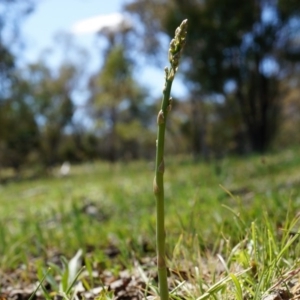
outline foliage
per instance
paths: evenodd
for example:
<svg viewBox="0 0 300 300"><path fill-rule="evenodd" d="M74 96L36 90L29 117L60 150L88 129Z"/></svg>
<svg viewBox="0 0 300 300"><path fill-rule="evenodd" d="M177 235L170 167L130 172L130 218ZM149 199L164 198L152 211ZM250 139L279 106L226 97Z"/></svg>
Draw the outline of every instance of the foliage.
<svg viewBox="0 0 300 300"><path fill-rule="evenodd" d="M38 122L42 138L40 140L41 153L45 164L50 165L58 160L58 150L65 128L71 124L74 111L74 104L72 101L72 93L77 82L77 70L75 66L66 64L61 66L57 74L55 74L45 65L43 63L30 66L27 74L29 91L28 97L34 110L34 114Z"/></svg>
<svg viewBox="0 0 300 300"><path fill-rule="evenodd" d="M21 39L19 35L19 28L27 15L32 12L33 6L33 1L20 1L16 0L12 1L2 0L0 3L0 90L0 166L3 162L5 166L12 166L17 169L32 149L36 147L37 139L37 125L30 109L19 93L20 90L16 91L12 90L14 86L19 84L15 77L16 66L17 58L13 50L20 44Z"/></svg>
<svg viewBox="0 0 300 300"><path fill-rule="evenodd" d="M147 118L149 121L151 114L151 109L147 111L145 105L142 101L146 98L146 91L137 84L133 77L133 64L126 55L125 50L122 45L114 45L108 53L105 64L100 73L95 75L90 82L91 91L90 104L93 108L93 112L92 116L98 121L98 129L99 135L107 142L102 147L106 150L108 159L113 162L120 157L125 158L129 156L133 158L139 157L139 148L143 147L143 140L138 140L136 133L145 137L147 136L147 130L143 127L148 126Z"/></svg>
<svg viewBox="0 0 300 300"><path fill-rule="evenodd" d="M0 72L0 105L2 105L6 98L9 94L11 85L13 84L13 72L16 66L17 58L13 50L13 47L17 47L20 42L20 37L19 32L21 24L25 17L33 11L34 5L34 1L30 0L1 0L0 3Z"/></svg>
<svg viewBox="0 0 300 300"><path fill-rule="evenodd" d="M22 95L15 94L12 99L6 100L1 109L1 116L2 130L0 130L0 135L2 138L0 141L0 164L4 167L12 167L18 170L29 158L29 156L33 151L38 149L39 137L39 129L32 110L28 104L24 100Z"/></svg>
<svg viewBox="0 0 300 300"><path fill-rule="evenodd" d="M57 161L58 157L58 148L65 130L67 126L71 124L74 108L71 96L75 84L76 68L71 65L63 65L59 71L58 75L55 75L45 64L41 63L31 65L19 75L18 83L14 88L12 97L10 101L6 101L6 110L2 120L3 122L7 122L3 135L3 145L4 155L14 155L14 160L12 161L2 158L2 164L6 161L8 165L18 167L26 162L26 155L35 151L38 154L45 165L50 165ZM11 128L11 130L6 129Z"/></svg>
<svg viewBox="0 0 300 300"><path fill-rule="evenodd" d="M230 107L237 106L239 110L240 120L238 135L246 135L252 150L261 152L268 148L277 130L281 100L278 96L279 88L279 82L290 70L289 58L296 60L299 55L299 47L293 46L297 35L291 28L290 21L294 18L299 18L299 8L295 9L295 0L278 2L274 1L234 1L230 0L200 1L154 1L150 3L143 0L136 0L126 5L126 9L138 16L146 31L151 34L154 30L166 33L171 36L176 24L182 19L186 18L190 19L191 29L188 35L190 42L185 53L186 61L184 73L186 78L190 83L190 90L194 113L199 117L190 119L195 123L193 133L194 152L200 152L206 139L199 131L202 126L206 132L206 123L200 120L208 120L195 101L204 101L209 96L211 100L216 95ZM158 35L147 34L147 40L144 44L148 53L156 53L158 49ZM235 101L227 103L228 99L234 97Z"/></svg>
<svg viewBox="0 0 300 300"><path fill-rule="evenodd" d="M166 149L169 153L193 153L195 157L214 158L233 153L244 154L256 149L260 151L270 146L277 148L295 143L298 106L296 100L298 82L299 48L297 43L299 23L299 9L296 1L258 1L236 3L230 0L198 1L188 1L184 3L174 0L132 1L126 5L127 10L138 16L144 26L129 26L117 32L105 30L99 33L107 42L107 46L101 54L104 58L104 63L95 74L90 74L88 68L88 56L65 34L57 37L52 49L45 51L40 59L20 68L17 61L21 58L21 42L27 43L20 34L20 26L35 6L35 1L2 1L3 8L0 13L1 28L0 63L0 167L12 167L19 173L21 168L30 165L37 169L68 161L76 162L100 158L112 161L154 157L153 142L155 138L155 115L158 99L139 84L137 64L150 62L149 55L144 62L142 52L151 53L155 59L162 60L159 49L164 43L163 33L172 34L179 21L186 15L191 21L191 29L188 38L190 42L185 53L182 68L188 92L183 99L174 98L173 113L170 117L172 126L167 126ZM60 63L54 64L50 53L61 58ZM292 106L295 112L291 113Z"/></svg>

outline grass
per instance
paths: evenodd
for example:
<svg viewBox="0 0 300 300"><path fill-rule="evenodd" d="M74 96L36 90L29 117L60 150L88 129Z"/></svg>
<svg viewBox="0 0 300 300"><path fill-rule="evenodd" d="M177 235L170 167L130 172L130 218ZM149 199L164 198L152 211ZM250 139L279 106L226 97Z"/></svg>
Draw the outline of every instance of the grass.
<svg viewBox="0 0 300 300"><path fill-rule="evenodd" d="M293 295L299 267L298 213L300 205L300 162L299 149L291 149L279 153L241 158L227 158L223 160L197 163L186 157L168 158L166 162L165 182L167 243L166 248L172 288L171 299L178 299L183 295L187 299L262 299L263 295L271 295L275 290L283 292L290 291ZM96 288L105 269L116 279L124 269L134 273L138 269L142 277L150 279L150 285L145 287L155 295L155 288L151 284L155 277L152 261L155 255L155 208L152 189L150 184L154 166L151 162L133 162L111 165L101 162L72 166L71 176L61 178L51 175L34 180L7 183L0 186L0 267L2 276L10 274L11 285L15 286L21 282L34 283L37 275L40 281L48 271L45 281L49 286L48 298L59 292L59 284L68 274L68 261L82 248L85 269L82 276L85 289ZM98 293L106 299L113 298L110 291L104 289ZM65 282L65 289L71 296L71 290ZM4 289L4 283L0 279L0 289ZM93 276L96 267L99 276Z"/></svg>

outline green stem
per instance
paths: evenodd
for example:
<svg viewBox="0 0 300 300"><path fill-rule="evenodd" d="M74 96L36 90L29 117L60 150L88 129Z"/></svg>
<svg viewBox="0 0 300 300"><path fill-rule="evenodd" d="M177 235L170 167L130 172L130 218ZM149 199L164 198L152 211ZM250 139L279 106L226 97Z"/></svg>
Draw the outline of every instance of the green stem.
<svg viewBox="0 0 300 300"><path fill-rule="evenodd" d="M157 119L158 128L156 146L156 157L155 176L153 184L153 188L156 199L156 232L157 254L157 262L159 285L160 300L168 300L169 298L167 275L167 269L165 251L165 226L164 215L165 217L164 208L164 157L165 135L167 116L171 108L171 103L172 99L170 98L171 88L178 66L181 52L185 43L187 20L185 20L176 30L175 37L171 42L169 52L169 58L171 65L170 70L165 69L165 88L164 86L161 108L158 114Z"/></svg>
<svg viewBox="0 0 300 300"><path fill-rule="evenodd" d="M154 187L154 191L156 198L156 214L157 220L156 227L157 257L157 261L159 284L159 288L161 300L169 299L168 298L167 267L166 268L165 249L165 236L164 213L164 152L165 132L167 113L167 108L169 104L170 94L172 83L173 80L168 80L166 76L166 83L162 101L162 106L157 118L158 122L157 142L156 149L156 165Z"/></svg>

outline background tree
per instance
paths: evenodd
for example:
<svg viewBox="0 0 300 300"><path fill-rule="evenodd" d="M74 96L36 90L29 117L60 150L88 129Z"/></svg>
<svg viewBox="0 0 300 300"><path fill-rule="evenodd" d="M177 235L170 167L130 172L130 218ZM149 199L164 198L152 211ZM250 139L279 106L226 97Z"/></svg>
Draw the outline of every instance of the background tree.
<svg viewBox="0 0 300 300"><path fill-rule="evenodd" d="M280 149L286 148L290 146L296 146L300 144L299 127L300 129L300 103L299 99L300 91L300 68L293 76L285 78L280 85L280 93L283 97L281 120L282 126L280 127L278 136L276 137L276 141Z"/></svg>
<svg viewBox="0 0 300 300"><path fill-rule="evenodd" d="M137 85L133 77L133 63L126 55L125 50L122 45L116 45L111 48L106 57L105 63L100 72L91 78L90 87L91 91L90 104L92 105L94 116L98 121L98 129L99 135L105 142L101 150L105 152L110 161L115 161L120 155L124 157L128 155L134 157L139 157L139 137L145 137L145 128L147 121L147 116L151 114L143 109L143 101L146 95L146 91ZM144 118L139 118L142 114Z"/></svg>
<svg viewBox="0 0 300 300"><path fill-rule="evenodd" d="M296 47L294 41L297 34L291 30L291 20L299 22L299 7L294 0L280 1L265 0L257 1L216 0L204 1L157 0L150 2L143 0L137 0L127 4L126 9L136 15L144 25L146 32L160 31L172 35L177 24L183 19L189 19L190 29L188 33L189 42L184 54L187 58L184 69L185 78L190 82L190 89L193 101L193 113L203 120L207 119L203 114L197 102L217 96L219 100L234 106L239 105L241 125L237 125L241 131L238 135L245 134L252 150L261 152L266 150L270 144L277 130L281 103L278 96L279 88L279 82L285 75L289 67L288 59L299 59L300 47ZM149 54L157 52L158 46L158 35L146 34L147 39L145 43L146 49ZM199 152L205 138L194 129L194 150ZM201 123L195 124L195 128L199 128L205 124ZM233 97L235 101L227 101Z"/></svg>
<svg viewBox="0 0 300 300"><path fill-rule="evenodd" d="M0 165L3 167L13 167L17 172L21 166L26 164L29 159L29 155L38 149L39 137L39 132L37 123L33 111L23 98L24 94L22 90L22 85L20 85L14 89L13 97L6 100L2 107L1 125L0 156Z"/></svg>
<svg viewBox="0 0 300 300"><path fill-rule="evenodd" d="M106 38L107 46L102 52L104 59L104 64L100 72L95 74L90 81L90 95L89 104L92 110L92 115L98 125L97 133L99 137L103 142L101 143L100 152L112 162L119 158L128 159L137 158L141 156L149 156L149 143L155 135L155 129L149 130L153 116L153 105L146 105L147 93L146 89L140 86L134 78L135 60L133 59L135 51L132 51L135 45L131 45L134 29L131 20L123 16L118 24L111 26L104 26L99 29L99 34L101 38Z"/></svg>
<svg viewBox="0 0 300 300"><path fill-rule="evenodd" d="M20 36L20 27L24 18L28 16L33 10L34 6L34 1L30 0L0 0L0 106L7 97L10 90L13 78L13 72L15 68L17 58L14 52L21 44L22 46L22 40Z"/></svg>
<svg viewBox="0 0 300 300"><path fill-rule="evenodd" d="M62 64L56 72L50 69L45 63L40 62L35 64L30 65L26 71L24 76L27 82L28 88L26 97L34 111L34 115L38 123L40 134L40 154L43 161L46 165L51 165L60 161L59 156L59 148L64 139L64 135L69 125L71 127L74 110L74 104L72 100L72 94L77 84L78 76L78 71L75 65L68 63Z"/></svg>
<svg viewBox="0 0 300 300"><path fill-rule="evenodd" d="M0 3L0 154L0 167L4 165L8 166L12 166L17 170L29 152L30 144L36 144L36 136L37 130L35 121L32 113L20 95L21 87L16 87L18 83L16 76L16 65L18 57L15 52L22 44L22 40L20 36L20 27L24 18L32 12L34 5L34 1L18 0L1 0ZM21 155L18 155L18 150Z"/></svg>

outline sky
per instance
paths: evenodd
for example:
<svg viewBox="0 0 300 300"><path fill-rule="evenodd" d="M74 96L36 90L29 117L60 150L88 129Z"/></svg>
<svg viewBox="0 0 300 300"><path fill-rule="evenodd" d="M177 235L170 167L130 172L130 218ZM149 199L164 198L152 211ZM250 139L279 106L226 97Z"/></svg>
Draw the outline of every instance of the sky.
<svg viewBox="0 0 300 300"><path fill-rule="evenodd" d="M23 34L27 41L27 45L26 56L30 59L35 59L43 48L53 45L53 39L56 34L60 32L71 32L71 28L77 23L85 19L99 15L105 15L120 11L124 0L118 0L100 1L98 0L39 0L34 11L27 19L24 23L22 30ZM91 39L91 35L81 36L81 42L88 48L89 39Z"/></svg>
<svg viewBox="0 0 300 300"><path fill-rule="evenodd" d="M101 49L101 39L95 48L95 43L97 39L95 32L98 22L99 27L103 22L112 25L113 21L118 21L122 7L127 0L110 0L106 1L94 0L39 0L33 13L24 22L22 28L22 34L26 44L24 52L24 63L37 61L44 49L55 46L54 37L63 32L72 34L77 43L87 49L91 56L91 65L94 66L94 70L99 69L101 64L99 60L99 46ZM164 71L151 66L145 66L139 73L138 78L140 82L150 88L152 96L157 97L160 95L164 79ZM174 96L183 97L185 93L185 88L180 80L177 78L173 85ZM166 52L166 65L168 64Z"/></svg>

